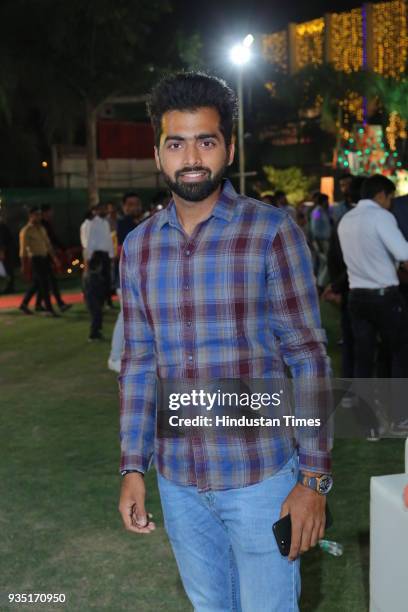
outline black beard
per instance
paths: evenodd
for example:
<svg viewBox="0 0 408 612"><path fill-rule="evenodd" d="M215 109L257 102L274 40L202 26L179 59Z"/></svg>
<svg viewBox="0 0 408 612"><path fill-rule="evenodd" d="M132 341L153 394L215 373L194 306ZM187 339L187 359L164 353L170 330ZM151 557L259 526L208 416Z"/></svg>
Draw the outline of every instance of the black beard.
<svg viewBox="0 0 408 612"><path fill-rule="evenodd" d="M176 172L175 181L162 170L163 179L171 191L186 201L195 202L199 202L204 200L216 191L223 179L227 166L225 163L218 173L213 176L208 168L200 167L188 167ZM181 174L190 171L204 171L208 173L208 177L206 180L195 183L184 183L179 180Z"/></svg>

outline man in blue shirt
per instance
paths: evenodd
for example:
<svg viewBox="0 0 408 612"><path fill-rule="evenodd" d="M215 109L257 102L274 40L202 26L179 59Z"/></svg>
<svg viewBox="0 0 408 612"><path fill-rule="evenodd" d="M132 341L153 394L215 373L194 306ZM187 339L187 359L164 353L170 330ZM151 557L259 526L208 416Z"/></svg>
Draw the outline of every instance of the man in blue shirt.
<svg viewBox="0 0 408 612"><path fill-rule="evenodd" d="M299 554L314 546L325 531L325 494L331 485L330 441L319 435L294 443L293 436L261 434L258 430L237 431L235 435L199 430L192 435L172 436L155 433L157 384L170 381L181 390L188 381L243 380L282 378L287 365L295 382L298 416L310 408L299 390L306 380L327 379L330 374L309 251L303 233L286 212L238 194L224 175L234 156L232 133L236 99L231 89L221 80L195 72L165 77L152 92L149 108L156 138L155 161L173 195L168 207L138 226L126 239L122 250L121 277L125 330L125 348L120 375L121 401L121 472L123 477L119 509L126 529L137 534L149 534L155 527L146 514L144 474L153 462L156 466L165 524L187 594L196 611L297 612L300 587ZM273 523L290 512L292 523L292 544L288 558L281 556L272 532Z"/></svg>

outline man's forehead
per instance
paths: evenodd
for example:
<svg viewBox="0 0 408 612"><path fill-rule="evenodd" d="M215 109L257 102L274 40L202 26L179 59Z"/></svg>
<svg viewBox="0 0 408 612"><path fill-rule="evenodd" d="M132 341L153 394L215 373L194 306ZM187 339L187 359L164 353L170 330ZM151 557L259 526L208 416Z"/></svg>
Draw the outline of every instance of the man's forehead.
<svg viewBox="0 0 408 612"><path fill-rule="evenodd" d="M206 133L209 131L220 132L220 117L218 112L215 108L209 107L201 107L201 108L189 110L171 110L164 113L162 117L162 134L168 135L175 133L181 136L185 135L190 137L195 134Z"/></svg>

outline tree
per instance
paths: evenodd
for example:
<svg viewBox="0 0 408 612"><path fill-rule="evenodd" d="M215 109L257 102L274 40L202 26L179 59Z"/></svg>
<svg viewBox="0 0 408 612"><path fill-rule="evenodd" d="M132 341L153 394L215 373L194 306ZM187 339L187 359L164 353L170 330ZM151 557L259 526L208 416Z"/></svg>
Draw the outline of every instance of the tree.
<svg viewBox="0 0 408 612"><path fill-rule="evenodd" d="M48 129L52 131L61 127L64 122L71 123L77 120L79 112L85 117L89 205L98 202L98 193L96 175L96 119L98 110L110 96L129 93L144 93L152 77L149 68L149 54L146 45L152 26L169 7L167 1L151 0L28 0L4 0L0 9L0 21L2 25L2 46L12 49L13 61L26 81L22 86L22 90L29 91L31 96L30 103L36 100L43 111L47 109Z"/></svg>
<svg viewBox="0 0 408 612"><path fill-rule="evenodd" d="M263 169L267 179L274 191L280 190L285 191L289 202L293 204L298 204L306 199L315 181L314 177L307 177L303 174L301 169L297 167L291 167L284 169L278 169L271 166L265 166Z"/></svg>

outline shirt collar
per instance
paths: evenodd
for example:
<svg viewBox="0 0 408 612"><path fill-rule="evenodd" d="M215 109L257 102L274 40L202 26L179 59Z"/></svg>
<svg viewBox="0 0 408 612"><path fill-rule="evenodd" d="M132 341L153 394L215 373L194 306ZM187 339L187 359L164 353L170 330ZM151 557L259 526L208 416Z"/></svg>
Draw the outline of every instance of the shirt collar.
<svg viewBox="0 0 408 612"><path fill-rule="evenodd" d="M371 199L360 199L357 205L357 206L362 207L368 207L366 206L372 207L381 208L381 207L378 203Z"/></svg>
<svg viewBox="0 0 408 612"><path fill-rule="evenodd" d="M212 211L210 216L222 219L228 222L231 221L235 211L235 204L236 200L239 196L230 182L227 178L224 182L220 195ZM174 199L171 199L168 205L161 215L157 225L160 230L165 224L176 226L179 226Z"/></svg>

